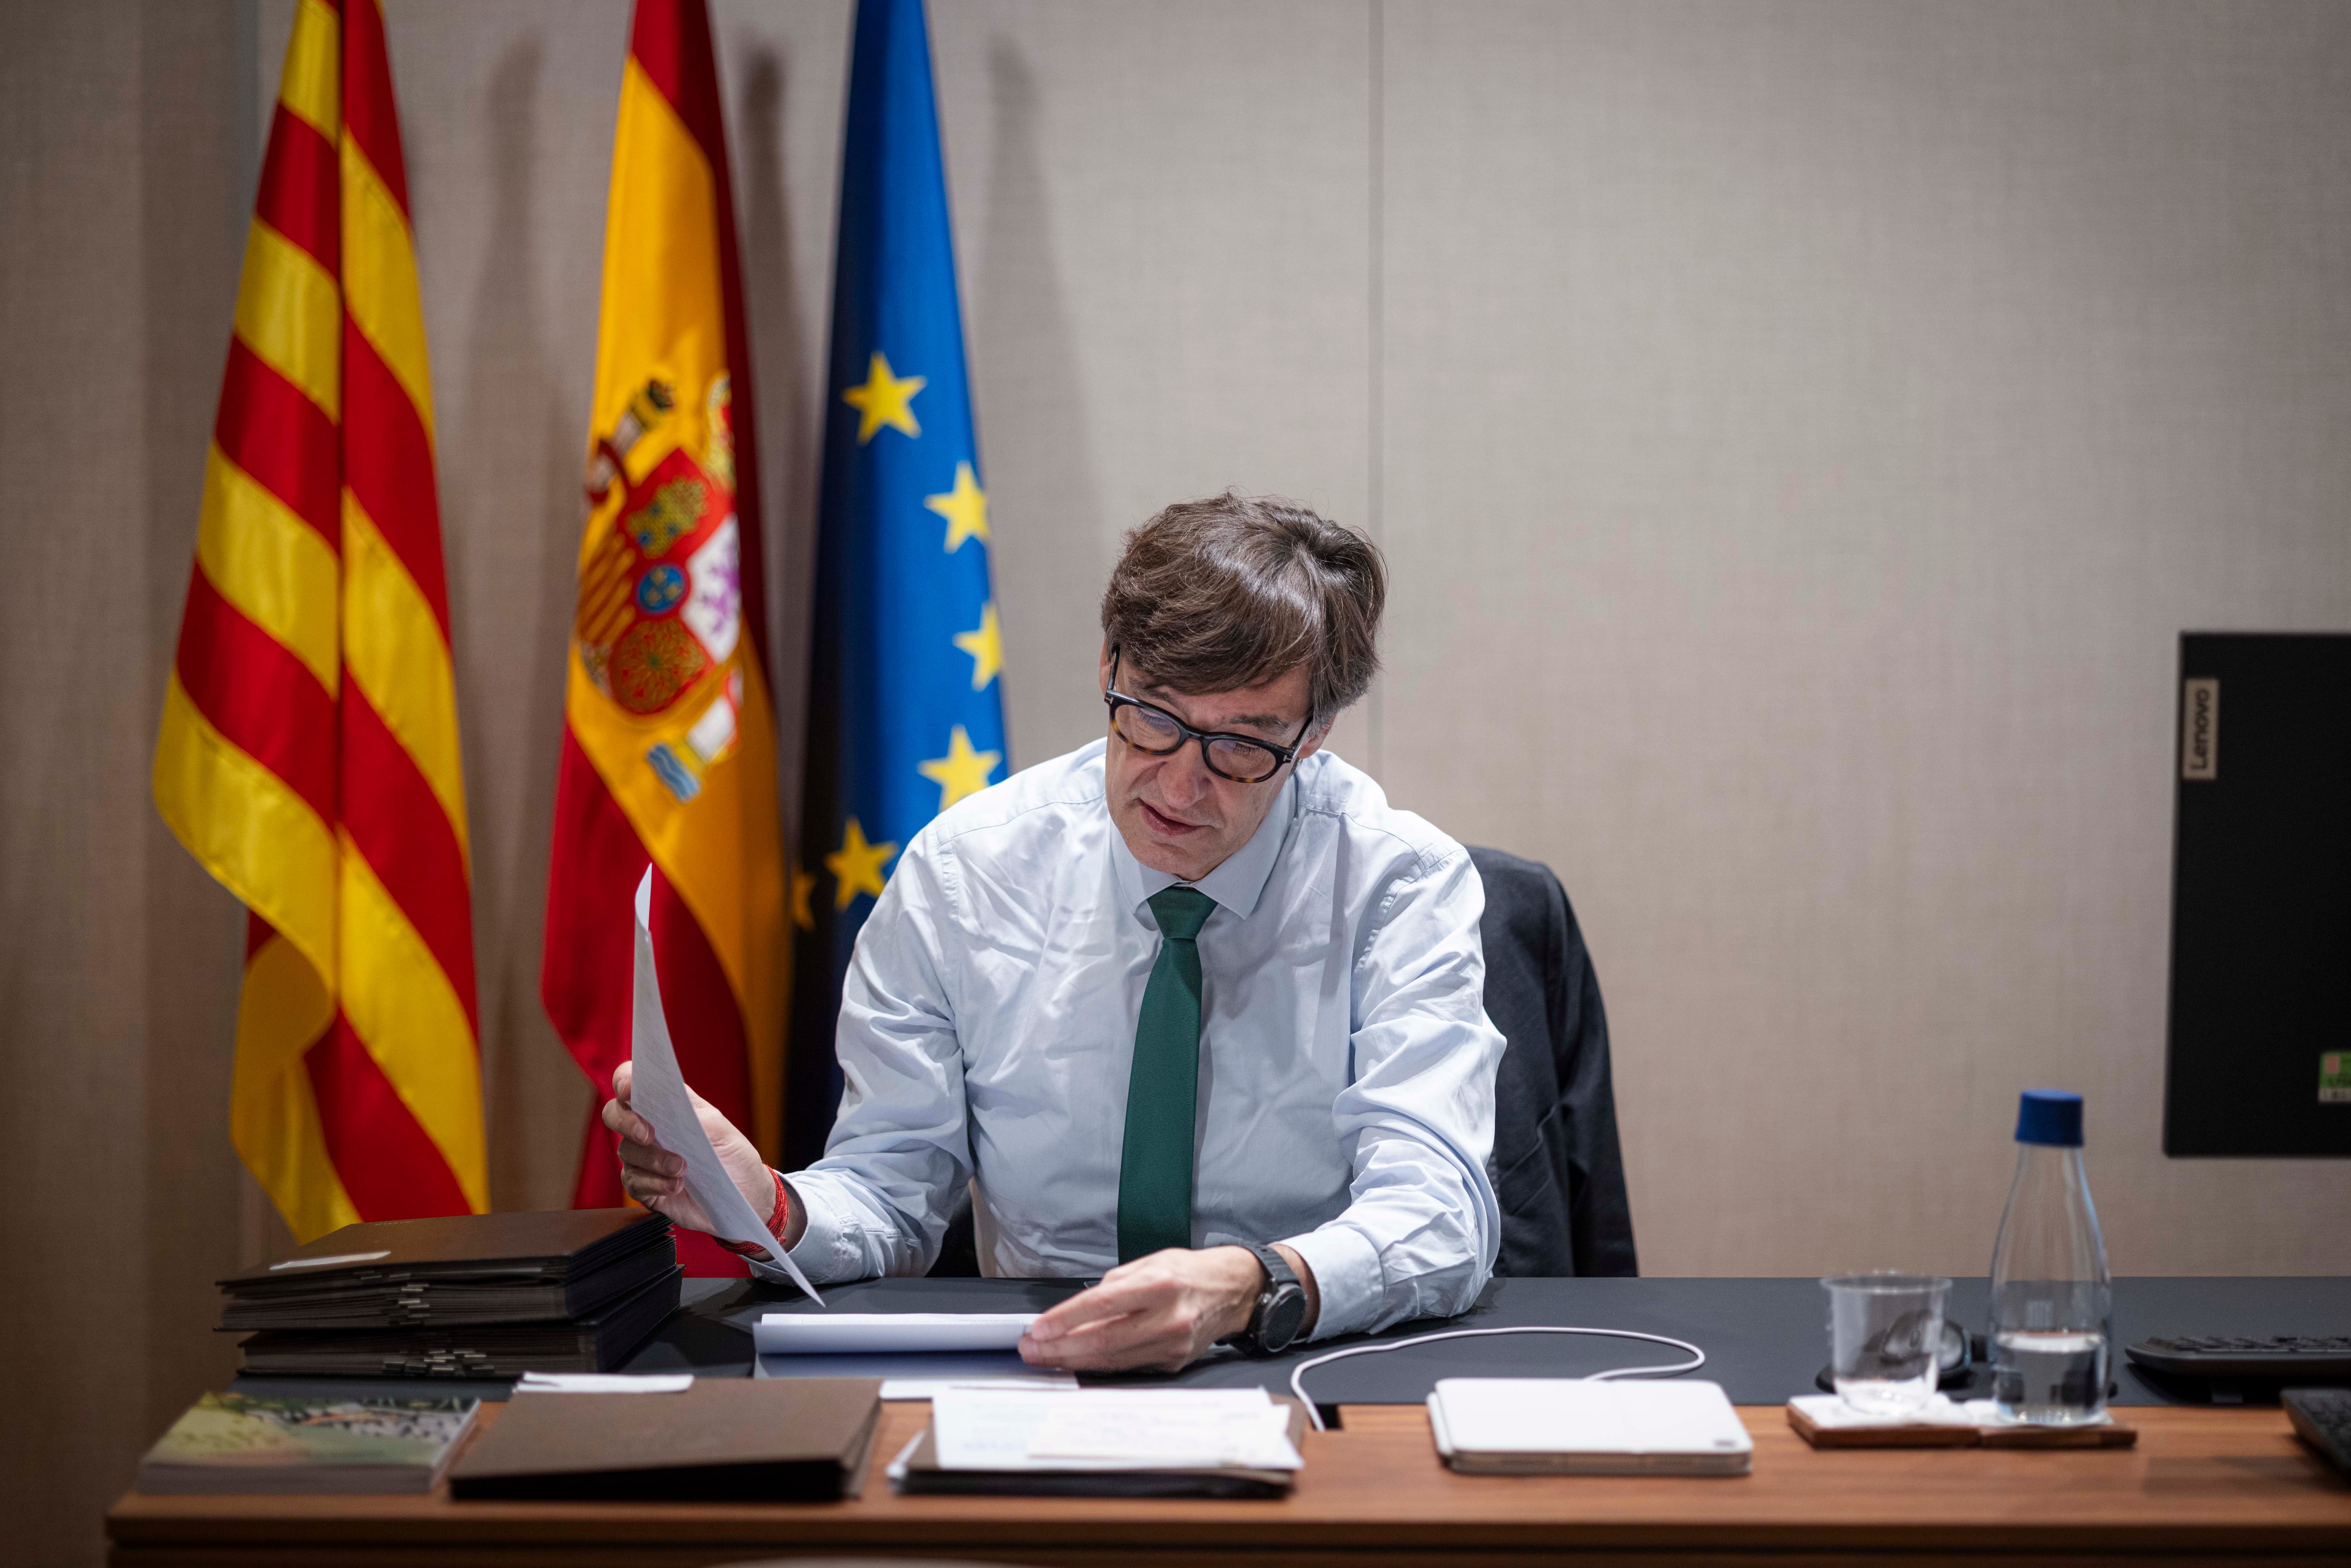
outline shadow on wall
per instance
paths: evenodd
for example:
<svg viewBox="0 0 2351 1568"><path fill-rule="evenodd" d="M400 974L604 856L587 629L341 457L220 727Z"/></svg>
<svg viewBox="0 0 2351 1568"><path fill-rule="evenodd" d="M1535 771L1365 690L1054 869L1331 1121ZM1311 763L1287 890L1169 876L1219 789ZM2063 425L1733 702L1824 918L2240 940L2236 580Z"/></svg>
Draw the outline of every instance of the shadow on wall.
<svg viewBox="0 0 2351 1568"><path fill-rule="evenodd" d="M744 300L760 422L765 535L779 779L786 845L795 844L803 760L817 504L824 411L807 402L811 355L799 314L782 138L788 63L771 46L753 47L744 73L737 137Z"/></svg>
<svg viewBox="0 0 2351 1568"><path fill-rule="evenodd" d="M197 1394L235 1374L234 1345L210 1330L217 1297L212 1281L238 1264L244 1176L227 1134L235 1015L247 924L242 906L176 841L152 803L148 772L185 595L251 199L248 186L239 212L218 198L236 183L237 141L218 97L240 79L232 30L219 8L189 5L144 11L140 17L141 420L144 465L146 601L135 708L91 727L87 707L74 723L41 727L67 747L100 739L104 789L108 823L128 821L141 849L140 882L113 883L113 894L136 893L138 905L115 905L106 925L140 929L146 964L137 1066L143 1136L145 1248L132 1315L110 1350L114 1378L145 1356L146 1396L133 1443L162 1430ZM37 815L51 829L90 807L49 800ZM54 943L25 942L15 962L54 964ZM85 664L68 693L81 706L102 659ZM50 789L74 780L78 769L48 766L38 775ZM26 976L0 976L0 994L21 997ZM72 572L84 590L104 583L107 573ZM114 858L110 851L90 854L80 873ZM86 1036L70 1040L76 1055L103 1042ZM12 885L5 907L33 908ZM41 1097L38 1088L17 1084L27 1103ZM113 615L97 614L88 626L112 627ZM27 867L62 863L34 854Z"/></svg>
<svg viewBox="0 0 2351 1568"><path fill-rule="evenodd" d="M508 598L512 613L498 636L455 648L463 690L485 697L459 707L465 756L478 760L512 749L484 734L485 716L517 712L515 698L494 695L522 674L519 823L498 860L477 854L473 867L492 1202L498 1208L563 1207L570 1191L569 1160L550 1161L528 1134L551 1124L545 1099L554 1084L568 1082L589 1097L539 1006L538 978L570 619L575 606L581 433L570 429L564 395L538 342L539 225L533 222L532 183L544 51L535 38L511 47L496 65L484 100L494 204L480 279L464 335L465 418L445 429L441 490L447 513L510 507L541 515L517 542L530 575L477 583L474 572L451 572L452 625L479 628L470 603L477 591ZM487 814L478 796L470 807L477 823ZM476 788L487 778L478 764L468 772ZM483 524L481 533L513 535L516 530Z"/></svg>
<svg viewBox="0 0 2351 1568"><path fill-rule="evenodd" d="M1100 730L1042 716L1093 714L1098 596L1110 564L1075 343L1052 243L1034 78L1017 47L999 37L989 49L989 77L994 102L994 146L977 287L968 291L976 418L998 557L993 579L1006 641L1006 711L1012 766L1031 764L1083 744Z"/></svg>

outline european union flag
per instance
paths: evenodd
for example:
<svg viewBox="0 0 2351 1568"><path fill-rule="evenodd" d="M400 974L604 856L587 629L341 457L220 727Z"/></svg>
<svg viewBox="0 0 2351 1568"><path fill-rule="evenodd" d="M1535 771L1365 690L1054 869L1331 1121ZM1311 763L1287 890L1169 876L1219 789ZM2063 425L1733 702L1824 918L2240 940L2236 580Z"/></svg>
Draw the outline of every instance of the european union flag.
<svg viewBox="0 0 2351 1568"><path fill-rule="evenodd" d="M902 848L932 816L1008 771L1000 696L1000 641L988 567L989 528L970 411L925 16L921 0L861 0L855 28L841 189L820 508L802 847L791 890L796 932L795 995L786 1104L785 1157L794 1169L820 1155L841 1087L833 1045L842 976L855 938Z"/></svg>

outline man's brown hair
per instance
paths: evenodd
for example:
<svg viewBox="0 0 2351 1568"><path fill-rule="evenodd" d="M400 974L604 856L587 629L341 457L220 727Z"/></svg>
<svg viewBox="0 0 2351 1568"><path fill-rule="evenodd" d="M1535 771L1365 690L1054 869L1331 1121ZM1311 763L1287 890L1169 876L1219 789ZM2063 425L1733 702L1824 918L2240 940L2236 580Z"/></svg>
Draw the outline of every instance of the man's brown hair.
<svg viewBox="0 0 2351 1568"><path fill-rule="evenodd" d="M1284 498L1226 494L1171 505L1129 533L1102 601L1102 627L1125 664L1149 681L1189 695L1259 685L1302 664L1307 670L1313 725L1324 725L1364 695L1377 667L1376 637L1386 590L1384 559L1369 538Z"/></svg>

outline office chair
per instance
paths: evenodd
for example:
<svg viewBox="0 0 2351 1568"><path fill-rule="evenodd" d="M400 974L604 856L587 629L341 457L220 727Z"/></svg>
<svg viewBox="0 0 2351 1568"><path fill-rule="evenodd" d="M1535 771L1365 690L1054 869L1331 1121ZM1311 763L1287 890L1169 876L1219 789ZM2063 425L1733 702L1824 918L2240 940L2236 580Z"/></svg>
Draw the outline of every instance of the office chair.
<svg viewBox="0 0 2351 1568"><path fill-rule="evenodd" d="M1511 1277L1632 1276L1638 1270L1616 1125L1606 1023L1596 975L1571 904L1558 878L1547 866L1496 850L1473 846L1468 852L1484 884L1486 906L1479 925L1486 964L1485 1010L1508 1042L1497 1080L1495 1145L1489 1170L1504 1217L1495 1273Z"/></svg>
<svg viewBox="0 0 2351 1568"><path fill-rule="evenodd" d="M1495 1145L1488 1169L1504 1217L1495 1273L1512 1277L1634 1276L1637 1265L1615 1120L1605 1018L1596 977L1563 887L1549 867L1497 850L1472 847L1469 852L1484 883L1486 905L1479 924L1486 961L1485 1009L1507 1043L1498 1075ZM932 1277L966 1278L980 1274L968 1186L958 1197Z"/></svg>

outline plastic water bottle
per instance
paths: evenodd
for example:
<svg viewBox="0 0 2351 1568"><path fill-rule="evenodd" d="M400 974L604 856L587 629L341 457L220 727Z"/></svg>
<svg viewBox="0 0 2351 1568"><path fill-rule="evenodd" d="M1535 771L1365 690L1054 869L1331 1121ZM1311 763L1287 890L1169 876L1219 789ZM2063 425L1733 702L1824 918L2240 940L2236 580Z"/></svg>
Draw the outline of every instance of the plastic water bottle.
<svg viewBox="0 0 2351 1568"><path fill-rule="evenodd" d="M2075 1425L2100 1419L2106 1399L2112 1292L2106 1256L2083 1166L2083 1099L2076 1093L2028 1090L2022 1097L2017 1129L2019 1162L2001 1222L1991 1267L1991 1346L1993 1397L2001 1416L2042 1425Z"/></svg>

